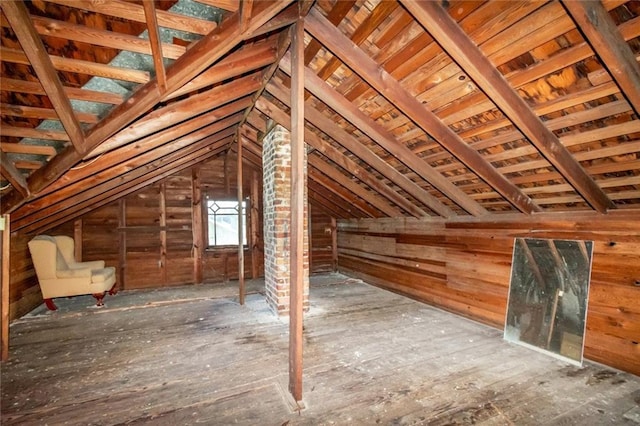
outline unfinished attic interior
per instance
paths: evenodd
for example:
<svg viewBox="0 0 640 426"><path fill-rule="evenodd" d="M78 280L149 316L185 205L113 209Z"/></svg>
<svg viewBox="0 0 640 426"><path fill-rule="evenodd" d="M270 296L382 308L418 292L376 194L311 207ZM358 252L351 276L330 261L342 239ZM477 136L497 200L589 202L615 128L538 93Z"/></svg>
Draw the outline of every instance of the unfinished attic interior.
<svg viewBox="0 0 640 426"><path fill-rule="evenodd" d="M20 0L1 2L0 202L2 245L1 329L2 333L1 424L198 424L640 424L640 0L555 1L219 0ZM44 283L51 278L55 288L70 287L69 279L86 280L86 290L48 294ZM33 239L52 244L51 255L34 252ZM68 266L80 262L103 262L82 272ZM69 236L64 256L58 240L47 236Z"/></svg>

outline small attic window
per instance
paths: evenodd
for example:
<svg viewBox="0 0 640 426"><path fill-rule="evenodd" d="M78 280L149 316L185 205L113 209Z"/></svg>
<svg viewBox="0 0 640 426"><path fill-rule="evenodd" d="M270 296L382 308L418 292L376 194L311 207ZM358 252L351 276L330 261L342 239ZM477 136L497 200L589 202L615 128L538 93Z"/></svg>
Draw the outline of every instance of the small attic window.
<svg viewBox="0 0 640 426"><path fill-rule="evenodd" d="M237 200L216 200L206 199L207 217L207 235L208 247L225 247L238 245L238 212L239 204ZM247 245L246 238L246 202L242 201L242 211L243 231L243 245Z"/></svg>

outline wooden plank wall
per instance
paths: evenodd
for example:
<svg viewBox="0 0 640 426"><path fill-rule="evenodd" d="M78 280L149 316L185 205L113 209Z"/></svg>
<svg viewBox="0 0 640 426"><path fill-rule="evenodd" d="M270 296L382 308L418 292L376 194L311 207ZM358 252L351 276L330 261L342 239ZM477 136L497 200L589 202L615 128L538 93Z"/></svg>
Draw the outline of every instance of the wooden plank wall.
<svg viewBox="0 0 640 426"><path fill-rule="evenodd" d="M590 240L595 241L585 343L585 357L636 374L640 374L640 252L640 214L617 212L605 216L579 213L570 215L543 214L532 217L514 216L488 220L474 219L459 220L381 219L348 220L339 222L338 243L339 267L341 272L364 279L371 283L499 328L504 326L514 237L523 237Z"/></svg>
<svg viewBox="0 0 640 426"><path fill-rule="evenodd" d="M332 229L332 224L331 217L318 208L312 205L311 208L310 223L311 237L310 244L311 248L310 273L325 273L334 271L332 244L332 232L336 232L336 229Z"/></svg>
<svg viewBox="0 0 640 426"><path fill-rule="evenodd" d="M124 289L154 288L195 283L192 223L192 170L187 170L86 214L77 219L45 232L51 235L65 235L74 236L74 225L79 224L82 234L82 260L105 260L107 266L116 266L119 288ZM34 236L18 232L11 235L10 320L18 318L43 303L26 243ZM236 199L235 159L221 157L200 165L202 193L221 198ZM312 208L312 272L323 272L332 270L331 259L331 235L326 232L332 219L320 210ZM203 282L214 283L237 279L238 269L237 247L223 250L206 250L203 255ZM262 198L261 177L259 173L245 173L244 193L249 195L252 175L258 180L257 220L255 268L258 277L264 276L262 225ZM245 277L251 278L253 257L245 253Z"/></svg>

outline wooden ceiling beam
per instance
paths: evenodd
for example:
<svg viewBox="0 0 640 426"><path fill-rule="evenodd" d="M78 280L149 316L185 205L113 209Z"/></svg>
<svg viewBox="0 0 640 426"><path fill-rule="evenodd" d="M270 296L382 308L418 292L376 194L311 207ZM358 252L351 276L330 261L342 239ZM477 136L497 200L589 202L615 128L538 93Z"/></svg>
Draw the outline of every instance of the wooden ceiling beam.
<svg viewBox="0 0 640 426"><path fill-rule="evenodd" d="M355 45L336 28L327 22L323 16L313 10L305 22L305 27L309 32L384 96L390 102L411 119L463 163L477 174L518 209L523 212L530 213L541 210L531 199L502 175L476 151L468 146L461 138L411 95L402 85L383 69L363 51ZM454 201L466 210L474 205L479 206L475 201L471 204L453 195L461 191L448 181L440 174L436 172L445 182L441 183L454 187L456 192L443 191L449 197L454 196ZM413 155L415 159L428 166L423 162ZM466 208L459 203L464 201ZM443 187L437 188L442 191Z"/></svg>
<svg viewBox="0 0 640 426"><path fill-rule="evenodd" d="M180 158L170 160L160 159L147 167L147 173L137 174L133 171L119 177L115 185L109 181L109 189L92 198L60 212L55 212L39 221L26 224L21 231L27 233L41 233L74 219L93 210L141 189L181 171L203 162L219 154L224 148L226 141L222 140L219 144L209 144L195 152L185 153L176 153Z"/></svg>
<svg viewBox="0 0 640 426"><path fill-rule="evenodd" d="M169 100L240 75L244 74L273 63L276 59L277 47L277 37L271 37L267 40L262 42L251 44L231 53L219 62L208 69L178 89L167 95L163 99L164 101Z"/></svg>
<svg viewBox="0 0 640 426"><path fill-rule="evenodd" d="M52 194L39 200L39 209L31 209L31 214L20 214L16 222L16 230L35 225L43 221L47 222L73 213L75 209L87 207L98 201L107 194L117 193L124 189L131 180L139 179L151 173L153 175L158 169L165 170L171 170L187 158L191 158L198 152L220 146L221 141L227 142L225 138L218 135L212 135L198 142L191 144L176 144L173 150L161 150L164 155L152 152L148 153L142 158L135 158L121 165L117 169L107 170L87 179L81 189L67 190Z"/></svg>
<svg viewBox="0 0 640 426"><path fill-rule="evenodd" d="M344 217L350 217L354 216L353 210L360 212L357 217L372 217L372 214L380 214L377 210L373 209L362 201L349 194L343 187L338 184L333 184L329 178L313 168L310 168L307 181L309 190L313 192L314 188L321 188L325 199L330 200L330 203L337 206L336 198L343 200L340 204L347 203L349 210L344 210L342 207L336 208L344 212L339 216ZM250 149L248 153L245 149L245 156L248 158L255 156L251 161L261 168L261 150L262 148L256 139L256 133L251 134L246 132L246 126L242 128L243 136L249 143L242 146ZM370 210L369 214L364 210Z"/></svg>
<svg viewBox="0 0 640 426"><path fill-rule="evenodd" d="M40 155L49 157L56 155L56 149L51 146L35 145L19 143L0 141L0 150L5 153L11 153L33 155Z"/></svg>
<svg viewBox="0 0 640 426"><path fill-rule="evenodd" d="M35 29L26 6L22 1L1 2L0 5L32 67L67 133L75 150L82 152L85 146L85 138L83 130L75 115L68 97L66 95L62 84L40 37Z"/></svg>
<svg viewBox="0 0 640 426"><path fill-rule="evenodd" d="M65 6L84 10L135 22L146 23L146 9L143 8L148 1L143 1L143 6L125 1L117 0L109 0L108 2L91 0L47 0L48 2ZM173 12L161 10L157 10L156 14L157 16L156 20L159 26L200 35L205 35L217 27L217 23Z"/></svg>
<svg viewBox="0 0 640 426"><path fill-rule="evenodd" d="M329 164L316 155L308 154L308 164L320 172L326 175L359 197L367 202L387 216L392 217L399 217L403 216L402 212L398 209L379 196L376 192L368 190L356 183L334 166Z"/></svg>
<svg viewBox="0 0 640 426"><path fill-rule="evenodd" d="M354 32L350 39L351 42L356 46L364 42L372 32L378 28L382 23L399 5L396 1L384 1L379 3L375 8L362 22ZM317 74L321 79L326 80L330 76L340 67L341 63L337 58L333 57L320 69ZM327 21L332 28L337 28L328 21ZM313 13L319 14L318 10Z"/></svg>
<svg viewBox="0 0 640 426"><path fill-rule="evenodd" d="M157 109L143 117L104 142L105 148L111 149L128 143L166 128L216 108L227 103L244 97L256 91L260 86L259 74L255 73L232 81L227 84L217 86L207 91L170 104L164 107ZM94 151L91 156L97 155Z"/></svg>
<svg viewBox="0 0 640 426"><path fill-rule="evenodd" d="M152 150L159 150L166 144L171 143L190 144L219 132L229 127L237 125L242 115L238 113L239 107L234 111L226 106L218 110L198 117L137 141L131 144L117 148L102 155L99 161L90 161L85 164L81 164L69 170L51 185L41 192L32 202L15 211L16 216L21 212L30 210L31 205L42 197L54 192L59 191L69 185L75 184L108 169L115 167L124 162L132 160L137 156L141 156ZM157 153L162 151L153 151Z"/></svg>
<svg viewBox="0 0 640 426"><path fill-rule="evenodd" d="M150 79L150 75L147 71L143 71L127 68L111 66L111 65L64 57L59 56L49 55L54 68L59 71L84 74L137 83L147 83ZM25 54L20 50L3 47L0 47L0 55L4 61L28 65L31 65Z"/></svg>
<svg viewBox="0 0 640 426"><path fill-rule="evenodd" d="M439 4L428 2L410 2L402 1L404 5L438 42L443 48L513 122L575 189L594 209L602 213L616 206L549 129L542 122L481 51ZM503 192L494 186L499 193Z"/></svg>
<svg viewBox="0 0 640 426"><path fill-rule="evenodd" d="M123 97L118 94L83 89L64 86L63 89L65 94L69 99L117 105L124 101ZM0 77L0 90L10 92L15 92L47 96L46 92L39 82L26 81Z"/></svg>
<svg viewBox="0 0 640 426"><path fill-rule="evenodd" d="M485 209L449 181L428 164L420 159L409 149L397 141L394 135L360 111L357 107L319 78L313 74L312 70L307 70L306 80L305 82L307 90L362 131L401 162L418 174L424 180L457 204L471 214L479 216L487 213ZM288 56L281 61L281 66L286 73L289 66Z"/></svg>
<svg viewBox="0 0 640 426"><path fill-rule="evenodd" d="M27 181L23 174L18 170L13 162L4 153L0 155L0 173L12 186L16 190L26 197L30 194L30 192Z"/></svg>
<svg viewBox="0 0 640 426"><path fill-rule="evenodd" d="M214 7L228 11L232 12L236 12L239 8L239 0L195 0L195 1Z"/></svg>
<svg viewBox="0 0 640 426"><path fill-rule="evenodd" d="M453 216L454 212L421 187L394 168L363 144L356 138L316 109L308 100L305 104L305 119L339 144L376 170L382 175L397 185L425 206L442 216L446 217ZM286 105L290 106L288 90L273 80L267 85L267 90L275 97ZM265 105L261 111L269 116L269 105ZM307 73L307 80L313 74Z"/></svg>
<svg viewBox="0 0 640 426"><path fill-rule="evenodd" d="M147 1L143 3L144 20L147 27L148 35L151 46L153 63L154 63L155 75L158 83L158 87L161 93L166 92L166 77L162 49L162 45L158 23L158 18L154 1ZM109 8L112 9L116 2L109 4ZM140 7L137 5L131 5L133 6Z"/></svg>
<svg viewBox="0 0 640 426"><path fill-rule="evenodd" d="M638 117L640 117L640 67L633 52L622 36L615 23L600 1L569 0L562 0L563 5L587 39L589 43L619 86L623 94L629 101Z"/></svg>
<svg viewBox="0 0 640 426"><path fill-rule="evenodd" d="M248 25L248 24L253 12L253 8L254 4L253 0L240 0L240 8L239 6L240 14L240 27L243 32Z"/></svg>
<svg viewBox="0 0 640 426"><path fill-rule="evenodd" d="M317 135L307 128L305 128L305 140L308 145L342 168L350 174L358 179L373 190L415 217L421 217L430 215L412 203L392 188L385 182L377 178L343 153L322 139ZM267 106L269 118L286 128L290 130L290 116L275 105L263 97L256 106L257 109L262 111L261 107Z"/></svg>
<svg viewBox="0 0 640 426"><path fill-rule="evenodd" d="M58 130L42 129L27 127L20 127L7 125L6 123L2 123L2 136L7 137L27 138L60 141L69 141L70 139L69 135L64 131Z"/></svg>
<svg viewBox="0 0 640 426"><path fill-rule="evenodd" d="M327 19L335 26L338 26L339 24L353 7L356 2L355 0L345 0L341 1L337 1L327 15ZM311 40L305 49L304 64L307 65L311 62L322 47L318 41L311 39Z"/></svg>
<svg viewBox="0 0 640 426"><path fill-rule="evenodd" d="M31 15L31 19L38 34L42 36L47 36L60 38L125 51L150 55L152 54L150 41L133 35L98 29L43 17ZM185 53L186 47L170 43L163 43L163 52L166 58L176 59ZM5 20L0 17L0 25L6 26Z"/></svg>
<svg viewBox="0 0 640 426"><path fill-rule="evenodd" d="M25 118L32 118L42 120L58 120L58 116L54 109L9 104L5 103L0 103L0 114L6 116L11 116ZM98 121L97 115L75 111L76 116L80 122L88 123L92 124Z"/></svg>

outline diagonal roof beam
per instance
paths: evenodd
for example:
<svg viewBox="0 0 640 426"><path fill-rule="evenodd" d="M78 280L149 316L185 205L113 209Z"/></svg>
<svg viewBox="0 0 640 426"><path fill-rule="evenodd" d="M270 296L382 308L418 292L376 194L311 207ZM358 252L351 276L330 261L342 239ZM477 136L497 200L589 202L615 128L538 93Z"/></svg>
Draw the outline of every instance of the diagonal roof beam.
<svg viewBox="0 0 640 426"><path fill-rule="evenodd" d="M430 216L424 211L412 203L388 185L382 180L378 179L339 150L327 142L307 128L305 128L305 141L308 145L345 170L385 198L416 217ZM289 115L274 104L268 101L265 97L261 97L256 104L256 108L284 127L289 129L291 120Z"/></svg>
<svg viewBox="0 0 640 426"><path fill-rule="evenodd" d="M484 180L506 199L522 212L529 213L541 210L526 194L502 175L476 151L468 146L464 141L404 88L394 77L389 74L363 51L331 24L319 13L312 11L306 20L305 27L309 32L373 87L391 103L437 141L454 156Z"/></svg>
<svg viewBox="0 0 640 426"><path fill-rule="evenodd" d="M460 27L437 2L412 2L403 0L403 4L442 47L512 121L540 152L593 208L602 213L616 207L613 203L572 155L562 144L552 131L548 129L526 103L509 84L504 77Z"/></svg>
<svg viewBox="0 0 640 426"><path fill-rule="evenodd" d="M255 5L252 16L244 31L240 29L238 12L231 15L212 31L193 45L166 70L167 93L177 90L218 60L242 41L251 37L256 30L292 2L289 0L280 0L278 1L260 1ZM83 149L78 151L68 149L55 156L46 166L33 173L29 179L29 184L35 194L52 182L105 140L145 113L161 100L163 92L160 91L158 80L154 78L148 83L138 88L134 94L125 102L112 109L109 114L87 132ZM8 194L10 197L3 197L2 212L14 211L16 207L25 202L27 198ZM2 2L3 7L7 4L13 2Z"/></svg>
<svg viewBox="0 0 640 426"><path fill-rule="evenodd" d="M146 166L146 173L140 173L136 170L131 171L117 178L117 185L113 185L111 181L106 183L107 189L95 197L75 205L66 210L53 212L41 221L25 224L21 231L27 233L40 233L69 221L138 190L195 165L203 162L212 157L217 155L223 150L226 140L214 143L208 143L195 152L191 147L177 152L170 158L162 158Z"/></svg>
<svg viewBox="0 0 640 426"><path fill-rule="evenodd" d="M0 173L13 187L16 190L21 194L26 197L30 193L27 182L25 178L7 156L6 154L2 153L0 156Z"/></svg>
<svg viewBox="0 0 640 426"><path fill-rule="evenodd" d="M336 125L334 121L324 115L312 105L310 100L305 103L305 119L339 144L376 170L382 175L439 215L445 217L450 217L456 215L453 211L416 183L401 173L380 157L347 131ZM272 80L267 87L268 92L290 108L290 96L288 96L288 89ZM313 74L307 72L306 79L310 78Z"/></svg>
<svg viewBox="0 0 640 426"><path fill-rule="evenodd" d="M152 56L159 88L161 92L166 92L166 77L162 51L162 45L154 1L147 1L143 3L144 13L152 52Z"/></svg>
<svg viewBox="0 0 640 426"><path fill-rule="evenodd" d="M85 137L81 125L76 117L69 100L65 93L63 86L53 65L45 47L32 22L25 4L21 1L8 1L0 3L4 13L21 45L43 88L51 102L76 151L81 152L85 149Z"/></svg>
<svg viewBox="0 0 640 426"><path fill-rule="evenodd" d="M562 2L565 8L586 37L589 43L611 74L625 96L633 107L636 115L640 117L640 66L637 61L634 54L611 17L600 1L570 0L572 1L563 0Z"/></svg>
<svg viewBox="0 0 640 426"><path fill-rule="evenodd" d="M393 134L360 111L357 107L332 88L320 78L313 74L312 70L307 70L305 85L312 94L325 103L358 128L395 157L401 162L410 168L431 185L471 214L479 216L486 214L486 210L465 193L450 182L432 167L418 157L408 148L397 141ZM289 57L285 57L281 62L281 67L285 72L289 72Z"/></svg>

